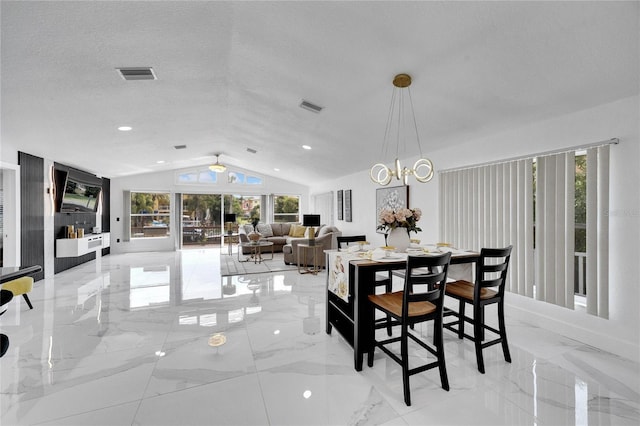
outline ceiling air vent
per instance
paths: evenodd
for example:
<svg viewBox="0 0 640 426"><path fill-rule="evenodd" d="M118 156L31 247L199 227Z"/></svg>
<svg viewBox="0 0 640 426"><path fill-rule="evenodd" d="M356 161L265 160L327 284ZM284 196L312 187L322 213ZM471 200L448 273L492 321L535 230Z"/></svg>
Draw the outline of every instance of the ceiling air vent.
<svg viewBox="0 0 640 426"><path fill-rule="evenodd" d="M323 107L314 104L303 99L300 104L299 106L304 109L306 109L313 112L318 113L322 111Z"/></svg>
<svg viewBox="0 0 640 426"><path fill-rule="evenodd" d="M178 150L182 149L186 149L187 146L185 145L175 145L174 148Z"/></svg>
<svg viewBox="0 0 640 426"><path fill-rule="evenodd" d="M250 153L255 154L257 153L257 150L248 147L246 150L246 151Z"/></svg>
<svg viewBox="0 0 640 426"><path fill-rule="evenodd" d="M117 68L117 69L124 80L155 80L157 79L151 67L131 67L129 68Z"/></svg>

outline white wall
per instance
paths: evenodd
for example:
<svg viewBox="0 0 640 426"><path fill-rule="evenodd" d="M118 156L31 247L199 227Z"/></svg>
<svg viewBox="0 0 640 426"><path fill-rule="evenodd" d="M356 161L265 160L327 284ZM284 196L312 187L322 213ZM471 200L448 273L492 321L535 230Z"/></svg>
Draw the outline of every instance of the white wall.
<svg viewBox="0 0 640 426"><path fill-rule="evenodd" d="M3 245L3 261L2 265L6 267L20 265L21 243L21 221L19 208L21 195L20 190L20 169L18 165L0 162L0 173L2 177L0 184L3 195L3 215L2 219L3 223L1 236Z"/></svg>
<svg viewBox="0 0 640 426"><path fill-rule="evenodd" d="M177 246L174 228L170 229L170 238L133 239L127 243L123 241L124 230L123 225L123 191L127 190L139 192L156 192L160 191L171 193L172 201L174 193L197 194L205 194L210 193L256 195L273 194L300 195L301 212L307 212L309 204L309 190L308 186L287 181L273 177L264 176L265 184L253 186L237 185L221 182L213 185L193 184L175 184L175 171L166 171L111 179L111 221L110 228L112 253L151 251L172 251ZM252 173L252 172L234 167L234 171ZM172 202L171 209L171 218L175 217L174 206Z"/></svg>
<svg viewBox="0 0 640 426"><path fill-rule="evenodd" d="M621 143L611 147L610 204L610 316L608 320L597 318L580 311L574 311L511 294L507 298L509 313L592 345L634 360L640 359L640 311L637 306L640 296L640 252L638 246L640 239L640 170L639 97L635 96L586 110L561 116L491 136L475 139L448 149L428 152L428 135L422 135L423 150L434 163L437 170L441 170L582 145L618 137ZM376 220L374 210L376 185L371 182L366 169L341 179L324 182L311 188L313 193L344 189L353 189L353 222L336 221L337 226L346 234L365 233L374 244L381 244L384 239L375 234ZM438 240L438 175L429 184L410 183L410 207L420 207L425 214L419 225L424 231L417 236L427 243ZM414 163L415 158L402 162Z"/></svg>

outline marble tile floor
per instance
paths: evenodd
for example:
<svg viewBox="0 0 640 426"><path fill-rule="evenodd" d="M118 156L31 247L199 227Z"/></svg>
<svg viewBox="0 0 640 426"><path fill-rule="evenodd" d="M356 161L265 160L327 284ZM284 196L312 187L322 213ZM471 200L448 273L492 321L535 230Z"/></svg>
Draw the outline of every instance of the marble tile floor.
<svg viewBox="0 0 640 426"><path fill-rule="evenodd" d="M352 351L338 333L325 334L325 275L299 275L296 271L220 278L220 253L218 249L193 249L173 253L157 252L106 256L36 283L30 296L35 309L30 311L22 299L16 297L0 320L0 329L10 337L10 349L0 361L1 406L0 425L514 425L638 425L640 421L640 365L510 317L506 319L513 362L506 364L497 345L485 351L486 375L477 372L472 344L445 332L445 350L451 390L447 392L440 387L437 369L411 377L412 407L404 405L400 367L378 350L373 368L365 367L361 373L353 370Z"/></svg>

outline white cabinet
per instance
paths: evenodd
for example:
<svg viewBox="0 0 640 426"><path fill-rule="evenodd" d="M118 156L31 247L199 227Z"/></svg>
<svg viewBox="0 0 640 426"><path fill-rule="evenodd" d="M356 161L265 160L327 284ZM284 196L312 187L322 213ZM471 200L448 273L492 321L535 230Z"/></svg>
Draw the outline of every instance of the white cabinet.
<svg viewBox="0 0 640 426"><path fill-rule="evenodd" d="M91 234L82 238L68 239L60 239L56 240L56 257L60 258L65 257L78 257L88 253L94 252L103 248L104 247L109 247L110 241L110 233L104 233L95 235Z"/></svg>

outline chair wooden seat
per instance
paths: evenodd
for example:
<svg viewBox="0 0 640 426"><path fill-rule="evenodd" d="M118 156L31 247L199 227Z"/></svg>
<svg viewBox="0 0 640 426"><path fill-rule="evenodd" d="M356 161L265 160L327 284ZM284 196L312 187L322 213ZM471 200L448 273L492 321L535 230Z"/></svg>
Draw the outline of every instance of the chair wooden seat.
<svg viewBox="0 0 640 426"><path fill-rule="evenodd" d="M446 293L448 295L460 297L473 301L474 295L474 284L464 280L460 280L454 282L448 283ZM484 300L492 298L498 295L498 292L490 289L482 288L480 291L480 299Z"/></svg>
<svg viewBox="0 0 640 426"><path fill-rule="evenodd" d="M375 316L376 309L393 319L393 326L400 326L400 335L381 340L374 339L373 343L368 350L368 366L373 366L375 348L379 348L388 356L402 367L404 398L405 403L410 407L411 403L409 377L433 368L439 368L442 389L449 391L449 384L446 369L443 336L443 315L444 299L446 288L446 279L451 253L445 253L440 256L428 257L409 256L406 262L406 272L403 291L368 295L368 301L372 308L370 315ZM408 346L409 340L414 342L437 358L417 366L409 366L409 351ZM433 320L433 345L424 340L424 336L416 333L410 328L415 324ZM429 273L415 273L418 268L428 268ZM400 342L400 355L394 347L395 342Z"/></svg>
<svg viewBox="0 0 640 426"><path fill-rule="evenodd" d="M382 309L390 312L399 317L402 315L403 297L403 291L396 292L378 295L368 295L369 301L380 307ZM409 305L409 310L408 314L409 318L413 318L431 314L436 310L436 306L430 302L425 301L423 302L416 302Z"/></svg>

